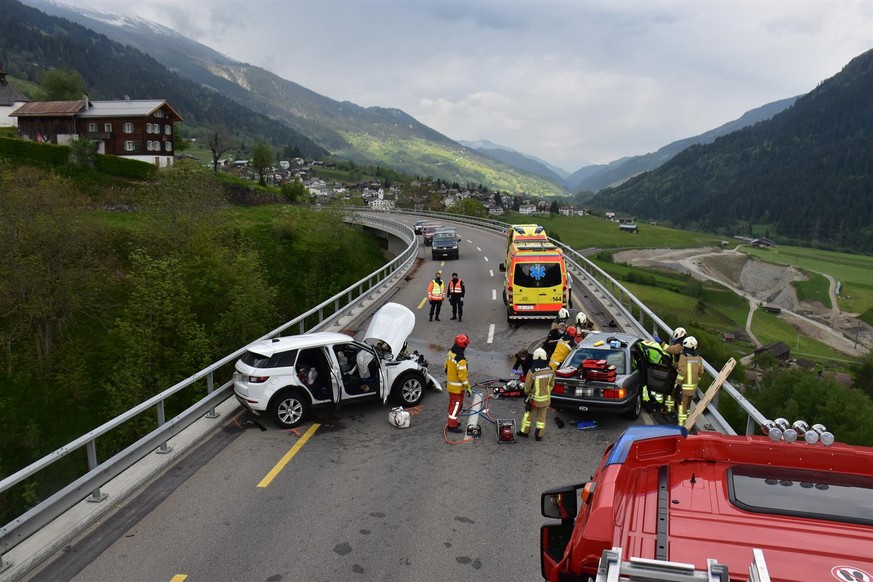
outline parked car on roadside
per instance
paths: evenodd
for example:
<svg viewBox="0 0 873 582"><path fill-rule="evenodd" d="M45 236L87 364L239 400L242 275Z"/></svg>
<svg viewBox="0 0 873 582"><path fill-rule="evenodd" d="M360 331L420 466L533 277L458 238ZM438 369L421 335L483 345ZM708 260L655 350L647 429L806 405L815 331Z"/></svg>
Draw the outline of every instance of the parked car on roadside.
<svg viewBox="0 0 873 582"><path fill-rule="evenodd" d="M622 414L632 420L638 419L642 406L642 387L647 386L650 391L667 393L671 391L675 375L665 374L662 366L656 366L648 363L643 351L645 347L641 338L632 334L592 332L573 348L556 372L556 382L551 401L554 408L590 412L605 412Z"/></svg>
<svg viewBox="0 0 873 582"><path fill-rule="evenodd" d="M414 326L415 317L411 309L396 303L386 303L373 317L362 342L342 333L322 332L262 340L248 346L246 353L237 361L233 381L235 396L244 407L256 414L269 414L279 427L288 428L296 426L307 420L311 408L378 400L384 403L391 397L402 406L416 406L422 401L426 387L442 392L442 386L428 371L428 363L419 352L407 353L405 343Z"/></svg>

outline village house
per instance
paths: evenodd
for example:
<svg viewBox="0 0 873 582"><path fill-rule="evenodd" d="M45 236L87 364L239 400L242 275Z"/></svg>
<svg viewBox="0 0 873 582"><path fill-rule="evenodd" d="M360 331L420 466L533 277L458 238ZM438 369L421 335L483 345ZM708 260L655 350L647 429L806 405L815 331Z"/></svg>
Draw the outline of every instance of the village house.
<svg viewBox="0 0 873 582"><path fill-rule="evenodd" d="M750 246L757 248L771 248L776 246L774 242L769 239L765 237L754 239L750 241Z"/></svg>
<svg viewBox="0 0 873 582"><path fill-rule="evenodd" d="M80 137L97 143L97 153L124 157L155 164L160 167L172 165L174 161L173 124L183 119L165 100L138 100L92 101L84 95L82 100L34 102L24 103L10 115L18 118L19 134L28 140L66 145Z"/></svg>
<svg viewBox="0 0 873 582"><path fill-rule="evenodd" d="M530 215L536 213L536 207L532 204L520 204L518 211L519 213L525 215Z"/></svg>
<svg viewBox="0 0 873 582"><path fill-rule="evenodd" d="M31 101L25 95L10 85L6 78L6 71L0 67L0 127L13 127L17 125L17 118L9 115L24 104Z"/></svg>
<svg viewBox="0 0 873 582"><path fill-rule="evenodd" d="M762 346L754 350L754 355L756 356L762 354L760 353L768 352L774 356L778 360L782 362L787 362L790 357L790 349L788 345L781 341L777 341Z"/></svg>

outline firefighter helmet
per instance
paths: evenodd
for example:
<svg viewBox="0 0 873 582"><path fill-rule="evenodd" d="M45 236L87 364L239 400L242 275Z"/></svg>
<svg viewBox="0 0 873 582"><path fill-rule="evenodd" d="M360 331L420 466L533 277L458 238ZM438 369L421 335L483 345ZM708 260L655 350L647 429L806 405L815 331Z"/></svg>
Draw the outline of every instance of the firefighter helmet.
<svg viewBox="0 0 873 582"><path fill-rule="evenodd" d="M567 335L571 338L575 338L577 335L577 328L573 326L570 326L566 328L565 333Z"/></svg>
<svg viewBox="0 0 873 582"><path fill-rule="evenodd" d="M587 324L588 319L585 313L581 312L579 312L576 317L576 325L579 326L583 326Z"/></svg>
<svg viewBox="0 0 873 582"><path fill-rule="evenodd" d="M454 343L458 346L462 348L466 348L470 342L468 337L464 334L459 334L454 338Z"/></svg>
<svg viewBox="0 0 873 582"><path fill-rule="evenodd" d="M546 351L542 348L537 348L533 353L533 359L536 360L544 360L542 361L548 360L548 357Z"/></svg>
<svg viewBox="0 0 873 582"><path fill-rule="evenodd" d="M557 315L557 319L559 320L566 321L569 317L569 311L565 308L561 308L558 313Z"/></svg>
<svg viewBox="0 0 873 582"><path fill-rule="evenodd" d="M686 336L687 334L685 328L681 327L677 327L673 332L672 337L674 340L678 340Z"/></svg>
<svg viewBox="0 0 873 582"><path fill-rule="evenodd" d="M684 339L682 343L683 347L691 350L695 350L698 346L698 342L695 337L689 336Z"/></svg>

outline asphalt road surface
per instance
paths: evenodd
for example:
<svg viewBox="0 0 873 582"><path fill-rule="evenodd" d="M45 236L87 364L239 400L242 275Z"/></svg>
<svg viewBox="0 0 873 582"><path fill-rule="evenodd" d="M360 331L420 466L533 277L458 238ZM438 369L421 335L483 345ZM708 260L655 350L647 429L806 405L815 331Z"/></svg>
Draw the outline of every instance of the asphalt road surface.
<svg viewBox="0 0 873 582"><path fill-rule="evenodd" d="M374 403L314 413L312 421L295 430L280 430L268 419L239 411L217 434L44 566L31 580L117 581L136 582L262 581L266 582L395 580L400 581L539 580L539 526L548 521L539 514L540 493L549 488L588 480L608 443L615 440L629 422L619 417L557 414L566 424L559 429L550 411L544 440L499 444L492 421L480 416L482 437L451 445L444 438L448 394L428 391L406 430L388 424L389 407ZM463 239L459 261L433 261L427 247L413 276L385 298L411 307L417 319L408 347L426 354L433 374L444 383L443 361L455 335L463 331L472 339L467 351L472 381L510 376L512 352L543 340L549 327L545 321L509 327L501 299L503 236L459 224L458 232ZM426 286L438 268L446 279L456 270L467 284L464 323L450 320L450 305L444 304L440 322L427 322ZM490 418L520 420L524 409L520 399L487 399ZM576 421L597 419L597 430L577 430ZM584 290L576 283L574 305L584 306ZM259 487L282 460L287 461L266 485ZM465 435L449 434L453 441L463 441ZM366 330L367 321L360 321L358 331Z"/></svg>

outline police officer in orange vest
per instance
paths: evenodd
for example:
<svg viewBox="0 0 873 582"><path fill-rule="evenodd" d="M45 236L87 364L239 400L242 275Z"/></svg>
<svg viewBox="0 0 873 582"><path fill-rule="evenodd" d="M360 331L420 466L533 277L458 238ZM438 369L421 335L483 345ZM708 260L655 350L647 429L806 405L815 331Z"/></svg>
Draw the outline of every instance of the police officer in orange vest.
<svg viewBox="0 0 873 582"><path fill-rule="evenodd" d="M460 322L462 322L463 312L463 299L465 295L465 286L463 280L459 278L458 273L452 273L452 277L448 284L448 296L452 310L452 315L450 319L456 319Z"/></svg>
<svg viewBox="0 0 873 582"><path fill-rule="evenodd" d="M428 297L430 304L429 321L433 321L435 315L437 321L440 321L439 315L441 310L441 306L445 297L446 289L445 283L441 280L441 271L437 271L435 277L430 283L428 287Z"/></svg>

